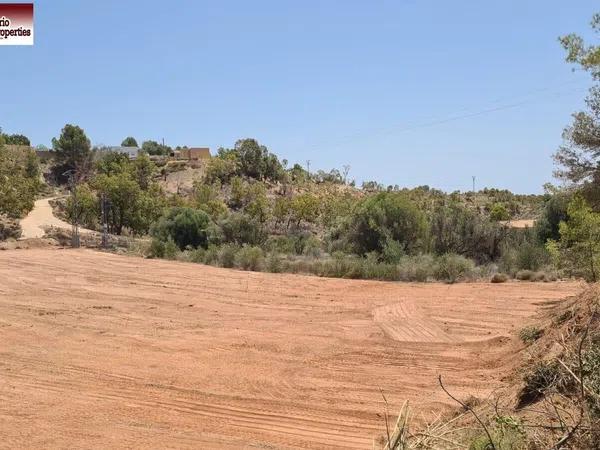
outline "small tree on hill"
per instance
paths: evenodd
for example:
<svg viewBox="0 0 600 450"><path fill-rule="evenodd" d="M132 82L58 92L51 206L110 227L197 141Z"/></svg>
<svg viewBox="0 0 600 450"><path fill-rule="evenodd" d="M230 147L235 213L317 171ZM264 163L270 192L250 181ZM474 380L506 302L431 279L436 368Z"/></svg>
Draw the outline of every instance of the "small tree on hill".
<svg viewBox="0 0 600 450"><path fill-rule="evenodd" d="M128 137L127 137L122 141L121 146L126 147L138 147L138 145L136 139L130 136Z"/></svg>
<svg viewBox="0 0 600 450"><path fill-rule="evenodd" d="M56 176L59 181L64 181L67 179L61 175L66 171L71 170L76 172L79 180L88 176L92 166L92 155L91 144L83 129L75 125L67 124L62 130L59 138L53 138L52 142L54 153L54 158L55 164L54 171Z"/></svg>
<svg viewBox="0 0 600 450"><path fill-rule="evenodd" d="M143 152L147 153L149 155L168 155L172 151L171 147L159 143L155 141L150 140L143 143L141 148Z"/></svg>

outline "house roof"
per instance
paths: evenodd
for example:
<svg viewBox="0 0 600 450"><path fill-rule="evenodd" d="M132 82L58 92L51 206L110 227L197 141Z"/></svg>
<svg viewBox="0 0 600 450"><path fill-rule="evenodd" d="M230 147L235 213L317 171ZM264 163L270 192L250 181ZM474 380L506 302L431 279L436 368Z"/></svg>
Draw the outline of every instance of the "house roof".
<svg viewBox="0 0 600 450"><path fill-rule="evenodd" d="M109 151L121 153L126 154L131 157L137 157L138 154L141 148L135 147L114 146L110 146L112 147L109 147Z"/></svg>

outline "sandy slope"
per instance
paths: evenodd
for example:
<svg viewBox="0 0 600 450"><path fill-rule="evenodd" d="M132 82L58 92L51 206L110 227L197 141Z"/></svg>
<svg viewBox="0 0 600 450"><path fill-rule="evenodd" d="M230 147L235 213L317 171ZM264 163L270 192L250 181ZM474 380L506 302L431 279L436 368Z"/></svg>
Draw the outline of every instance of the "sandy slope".
<svg viewBox="0 0 600 450"><path fill-rule="evenodd" d="M30 213L20 222L22 229L22 234L21 239L41 238L45 235L44 227L52 227L71 230L72 225L54 216L51 205L48 203L54 198L47 198L35 201L34 207ZM81 228L80 229L80 233L86 233L91 231Z"/></svg>
<svg viewBox="0 0 600 450"><path fill-rule="evenodd" d="M383 431L381 387L394 411L407 399L425 416L450 403L436 385L436 375L443 374L450 388L460 396L485 395L502 384L502 378L513 362L518 345L510 336L541 309L579 289L575 283L437 284L382 283L242 272L190 264L126 257L84 250L27 250L0 252L0 430L1 446L39 448L335 448L372 448L372 440Z"/></svg>

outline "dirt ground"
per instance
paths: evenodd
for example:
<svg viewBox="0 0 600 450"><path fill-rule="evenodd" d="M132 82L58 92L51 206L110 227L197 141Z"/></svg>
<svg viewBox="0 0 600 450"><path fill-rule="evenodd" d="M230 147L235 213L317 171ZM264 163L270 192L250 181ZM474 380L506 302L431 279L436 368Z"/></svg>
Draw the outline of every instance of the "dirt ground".
<svg viewBox="0 0 600 450"><path fill-rule="evenodd" d="M34 204L34 208L30 212L20 223L22 230L21 239L33 239L42 238L45 234L45 227L54 227L60 229L71 230L72 225L54 216L52 208L49 202L56 197L36 200ZM79 232L83 234L93 232L80 227Z"/></svg>
<svg viewBox="0 0 600 450"><path fill-rule="evenodd" d="M408 398L421 421L452 404L437 385L437 375L442 373L449 388L460 397L483 396L503 385L503 378L516 362L515 353L523 349L515 337L516 331L547 307L580 290L578 283L470 283L451 285L371 282L244 272L183 263L120 256L88 250L31 249L0 252L0 448L373 448L373 439L382 435L384 428L382 391L386 394L392 414Z"/></svg>

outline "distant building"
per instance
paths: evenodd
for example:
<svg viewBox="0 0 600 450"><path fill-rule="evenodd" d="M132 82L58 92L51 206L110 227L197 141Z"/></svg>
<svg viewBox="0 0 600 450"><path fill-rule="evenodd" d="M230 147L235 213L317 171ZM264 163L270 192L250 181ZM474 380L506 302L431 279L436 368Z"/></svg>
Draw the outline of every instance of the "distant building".
<svg viewBox="0 0 600 450"><path fill-rule="evenodd" d="M135 160L140 152L140 148L136 147L113 146L107 148L107 150L111 152L115 152L124 154L128 156L130 160Z"/></svg>
<svg viewBox="0 0 600 450"><path fill-rule="evenodd" d="M210 149L208 148L181 148L172 152L171 156L177 159L184 160L195 161L206 160L211 158Z"/></svg>

